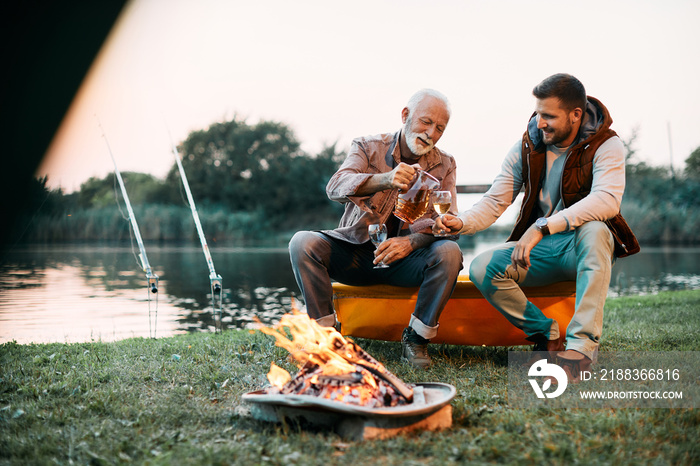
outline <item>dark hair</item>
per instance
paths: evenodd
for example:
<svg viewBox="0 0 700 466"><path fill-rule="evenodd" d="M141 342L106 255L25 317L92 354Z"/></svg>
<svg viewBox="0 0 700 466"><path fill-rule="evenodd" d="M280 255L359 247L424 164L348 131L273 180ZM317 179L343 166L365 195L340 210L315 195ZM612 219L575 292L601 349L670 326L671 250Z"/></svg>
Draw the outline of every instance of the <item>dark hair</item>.
<svg viewBox="0 0 700 466"><path fill-rule="evenodd" d="M551 76L545 79L536 86L532 90L534 96L539 99L543 99L551 97L555 97L559 99L563 107L568 111L578 108L585 112L587 100L586 92L582 83L576 78L570 74L559 73Z"/></svg>

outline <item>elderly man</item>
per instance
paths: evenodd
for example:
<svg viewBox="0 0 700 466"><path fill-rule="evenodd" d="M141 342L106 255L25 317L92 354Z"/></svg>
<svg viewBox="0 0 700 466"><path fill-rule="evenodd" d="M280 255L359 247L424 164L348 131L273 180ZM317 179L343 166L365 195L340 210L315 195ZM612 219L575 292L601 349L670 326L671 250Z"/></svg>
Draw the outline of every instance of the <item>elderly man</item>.
<svg viewBox="0 0 700 466"><path fill-rule="evenodd" d="M611 127L612 119L606 107L597 99L587 96L583 84L570 74L555 74L534 87L535 109L523 136L511 149L490 189L477 204L457 217L448 215L434 227L436 231L445 228L452 233L473 234L490 226L514 200L524 186L525 192L519 217L507 243L478 255L470 265L470 278L490 303L534 342L536 351L548 351L547 357L563 365L571 382L579 381L581 370L587 370L596 356L602 331L603 311L614 259L635 253L640 249L636 239L620 213L620 205L625 185L625 158L623 144ZM577 293L574 316L563 336L556 321L547 317L526 298L520 287L545 285L565 280L575 280Z"/></svg>
<svg viewBox="0 0 700 466"><path fill-rule="evenodd" d="M449 190L455 196L455 159L435 146L444 132L450 117L450 106L445 96L435 90L423 89L412 96L401 112L403 126L400 131L355 139L345 161L329 182L326 189L329 198L346 206L338 227L334 230L297 232L289 244L290 257L296 280L302 292L308 314L323 326L337 325L332 299L331 279L354 286L381 284L410 287L420 287L414 312L402 335L402 358L418 368L427 368L431 363L426 344L437 334L439 317L455 286L462 263L462 254L454 238L437 238L430 233L436 213L430 209L412 224L403 223L394 214L397 196L407 190L417 169L424 170L439 180L442 190ZM368 236L368 225L384 223L388 228L388 239L375 249ZM379 263L388 264L387 268L374 268ZM377 315L377 324L381 326L381 315ZM457 212L456 203L452 203L453 212Z"/></svg>

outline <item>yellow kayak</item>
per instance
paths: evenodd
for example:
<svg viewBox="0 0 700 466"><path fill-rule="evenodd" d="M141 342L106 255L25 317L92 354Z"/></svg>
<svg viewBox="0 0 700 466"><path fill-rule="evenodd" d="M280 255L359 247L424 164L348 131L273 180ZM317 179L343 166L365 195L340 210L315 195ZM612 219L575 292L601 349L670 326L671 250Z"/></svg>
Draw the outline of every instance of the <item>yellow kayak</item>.
<svg viewBox="0 0 700 466"><path fill-rule="evenodd" d="M407 325L415 306L418 288L410 288L381 285L359 287L333 283L334 303L342 334L357 337L400 342L402 331ZM494 308L487 302L466 275L460 275L454 292L441 315L438 335L430 342L477 346L505 346L532 345L525 338L525 334L511 324ZM575 303L575 281L568 281L541 287L524 288L526 295L545 315L558 321L560 329L564 333L573 315Z"/></svg>

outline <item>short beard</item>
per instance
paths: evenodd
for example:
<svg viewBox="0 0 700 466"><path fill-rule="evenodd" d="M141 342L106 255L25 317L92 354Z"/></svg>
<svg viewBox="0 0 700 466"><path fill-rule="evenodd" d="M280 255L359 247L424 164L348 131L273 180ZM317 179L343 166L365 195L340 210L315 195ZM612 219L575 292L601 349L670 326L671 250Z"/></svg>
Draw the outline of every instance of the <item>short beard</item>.
<svg viewBox="0 0 700 466"><path fill-rule="evenodd" d="M434 145L430 139L425 136L424 138L430 145L426 147L420 147L416 141L416 137L421 136L421 133L416 133L411 131L410 128L412 122L410 116L405 123L404 129L406 142L410 150L414 155L418 156L422 156L426 154L431 151L434 147Z"/></svg>
<svg viewBox="0 0 700 466"><path fill-rule="evenodd" d="M569 138L573 129L573 127L570 123L563 131L558 134L555 132L552 136L552 140L545 143L548 145L557 145ZM543 130L543 138L546 133Z"/></svg>

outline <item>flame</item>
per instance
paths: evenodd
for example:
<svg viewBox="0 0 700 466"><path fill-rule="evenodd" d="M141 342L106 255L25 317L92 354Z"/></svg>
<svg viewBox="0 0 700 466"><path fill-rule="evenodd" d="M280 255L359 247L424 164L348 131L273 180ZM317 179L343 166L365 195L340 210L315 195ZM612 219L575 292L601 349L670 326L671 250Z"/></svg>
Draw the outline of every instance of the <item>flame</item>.
<svg viewBox="0 0 700 466"><path fill-rule="evenodd" d="M365 406L387 406L387 401L392 404L412 401L412 391L404 401L398 399L396 388L397 384L405 385L388 372L381 363L375 360L350 340L346 339L332 327L322 327L307 315L294 309L292 314L285 314L274 328L260 326L260 331L275 338L276 345L287 350L294 359L301 371L293 378L286 371L273 363L267 378L275 389L283 393L313 394L326 399ZM386 380L392 380L388 386ZM405 391L401 394L405 397Z"/></svg>
<svg viewBox="0 0 700 466"><path fill-rule="evenodd" d="M291 375L284 369L278 366L272 362L270 372L266 375L271 384L276 387L281 389L285 384L291 380Z"/></svg>
<svg viewBox="0 0 700 466"><path fill-rule="evenodd" d="M261 327L260 331L274 337L277 345L287 350L297 362L300 367L310 361L320 366L324 366L324 374L331 375L339 375L354 372L356 368L333 350L333 343L337 338L344 344L348 343L333 327L322 327L314 320L309 318L307 314L295 312L294 314L284 314L276 328ZM291 339L282 331L285 327L289 329Z"/></svg>

